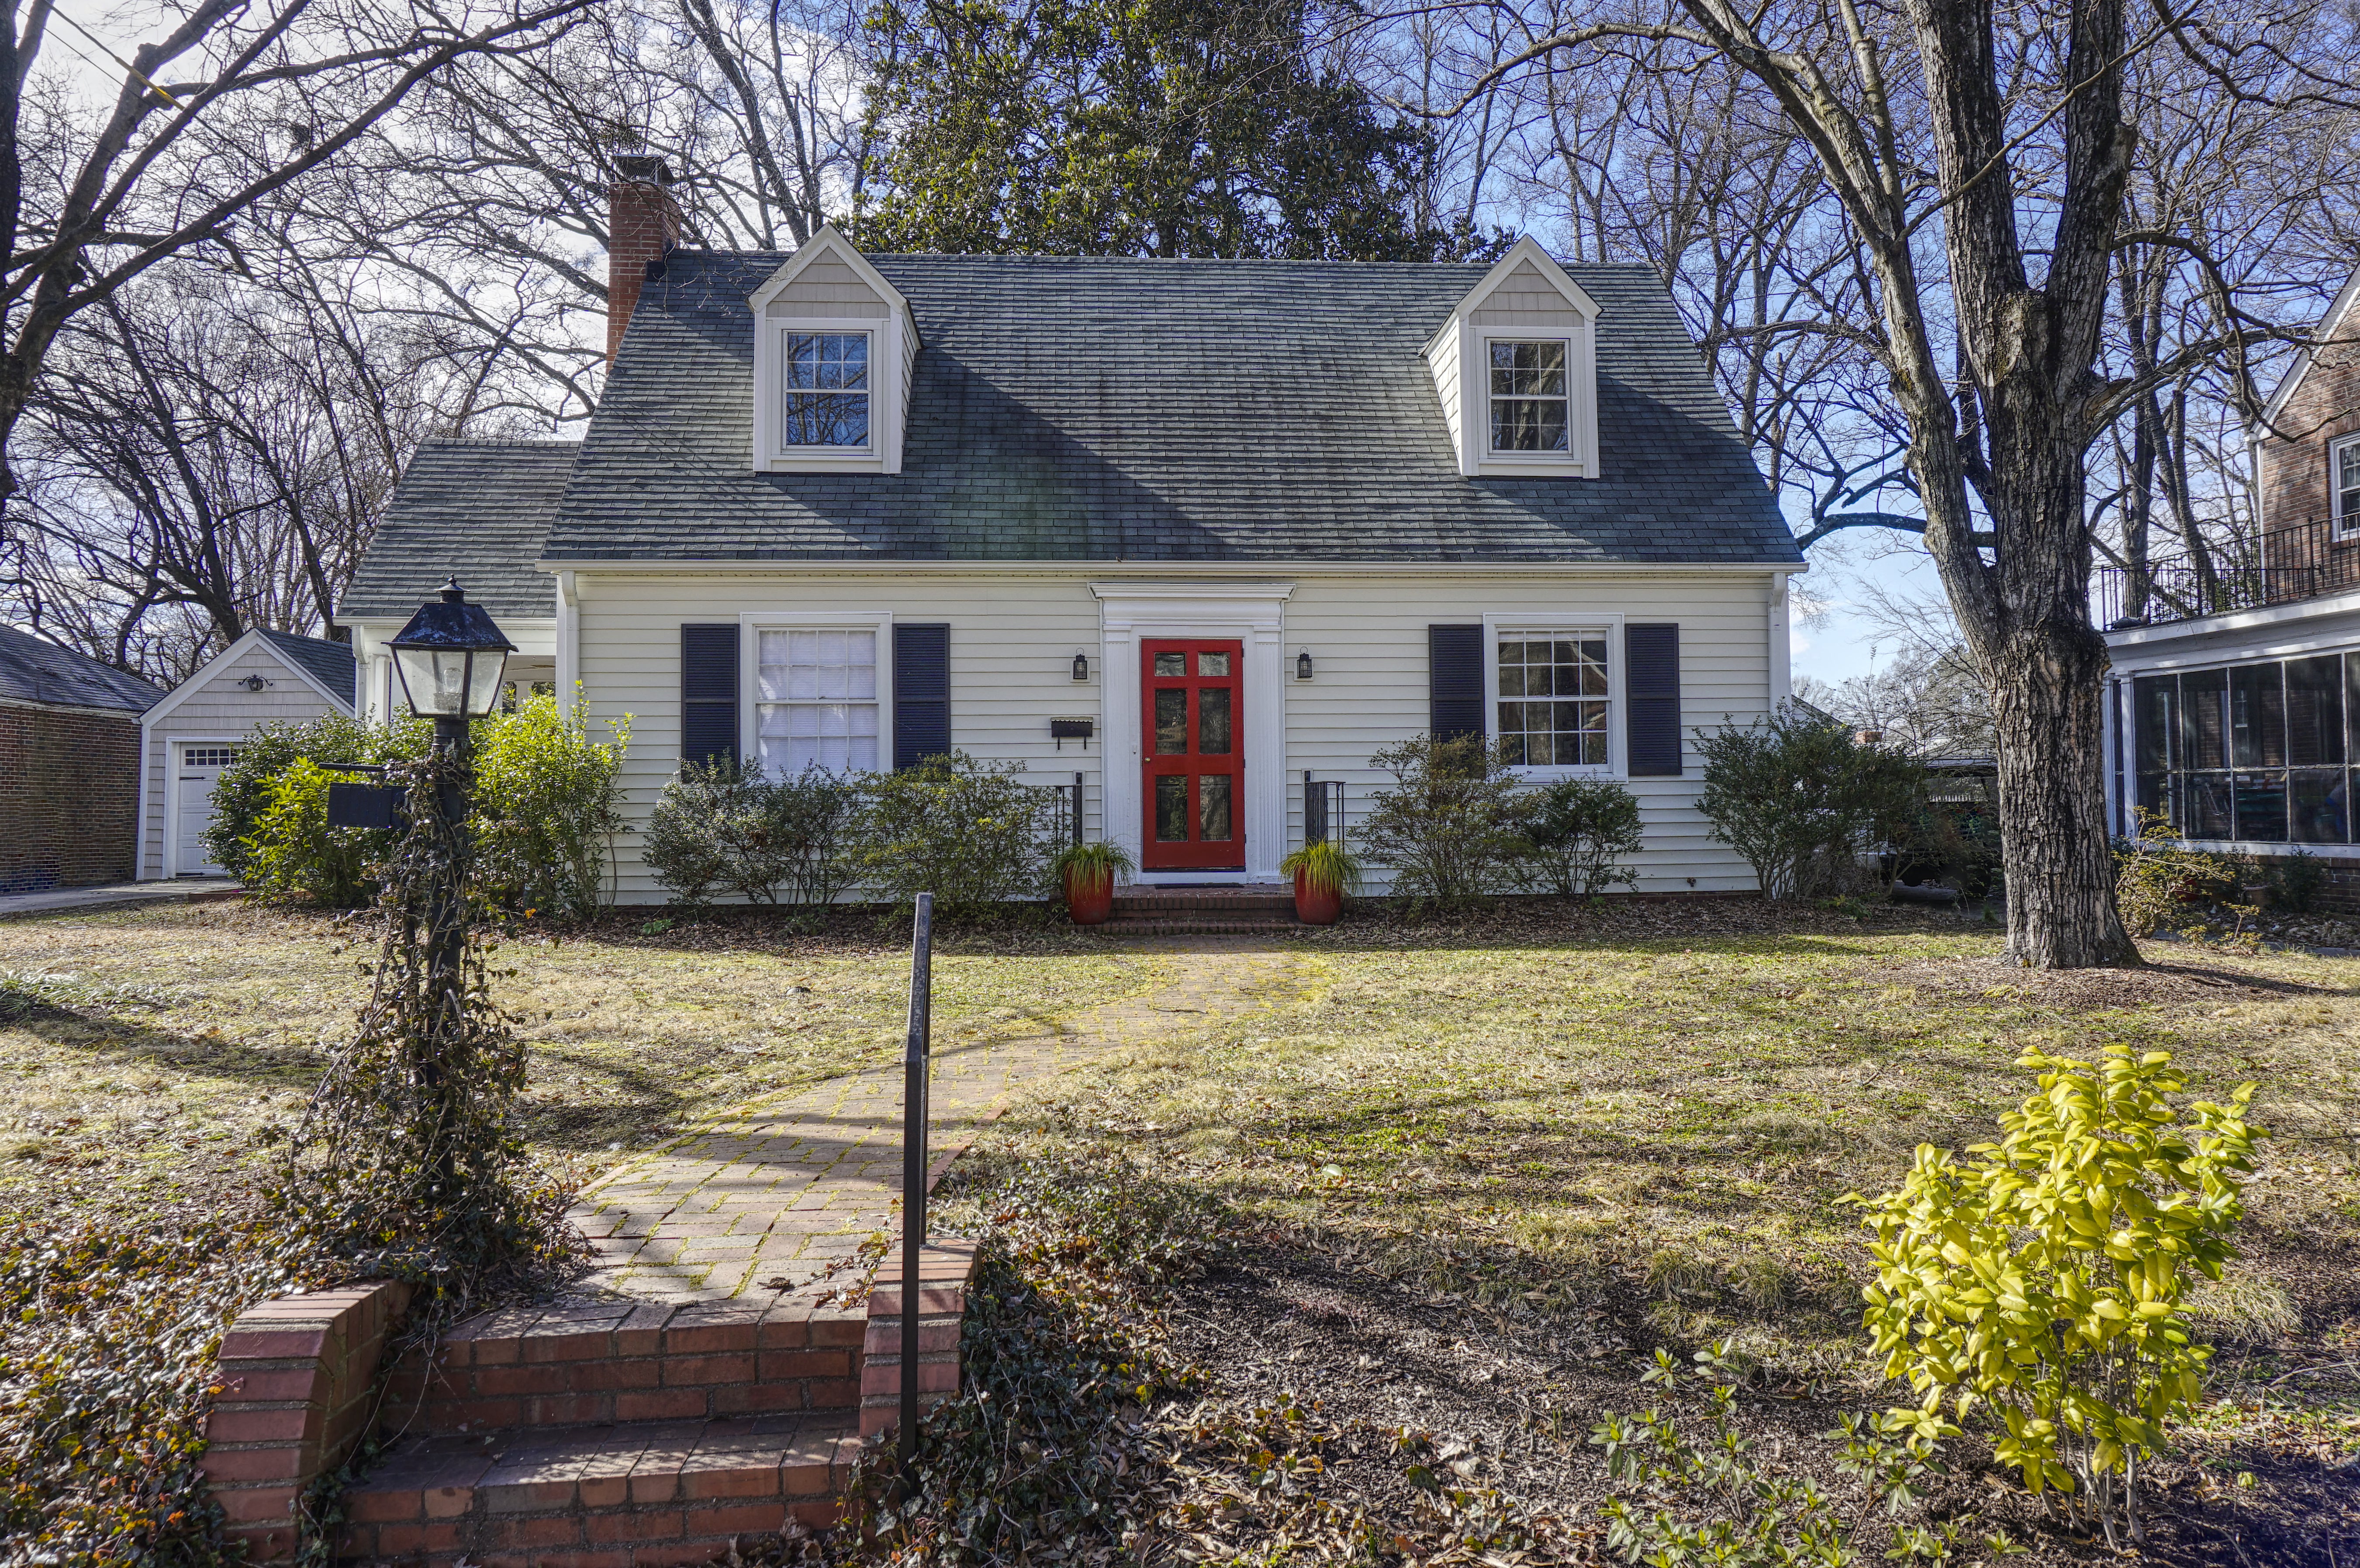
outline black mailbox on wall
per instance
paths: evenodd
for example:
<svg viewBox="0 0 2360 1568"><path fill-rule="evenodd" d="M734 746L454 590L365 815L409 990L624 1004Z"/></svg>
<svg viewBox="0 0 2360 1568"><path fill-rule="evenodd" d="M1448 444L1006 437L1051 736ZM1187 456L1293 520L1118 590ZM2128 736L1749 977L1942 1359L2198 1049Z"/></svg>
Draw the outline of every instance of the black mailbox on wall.
<svg viewBox="0 0 2360 1568"><path fill-rule="evenodd" d="M1069 738L1079 740L1087 751L1088 742L1095 735L1095 723L1093 719L1085 718L1053 718L1050 722L1050 732L1061 751L1063 741Z"/></svg>

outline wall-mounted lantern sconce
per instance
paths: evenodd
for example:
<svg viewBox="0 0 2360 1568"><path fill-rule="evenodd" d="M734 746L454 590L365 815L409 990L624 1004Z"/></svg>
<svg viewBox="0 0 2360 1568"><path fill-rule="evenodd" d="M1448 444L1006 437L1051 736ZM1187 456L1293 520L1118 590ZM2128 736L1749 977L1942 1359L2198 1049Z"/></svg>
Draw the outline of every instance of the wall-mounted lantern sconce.
<svg viewBox="0 0 2360 1568"><path fill-rule="evenodd" d="M1077 682L1089 681L1089 667L1087 653L1077 649L1073 657L1071 667L1071 679Z"/></svg>
<svg viewBox="0 0 2360 1568"><path fill-rule="evenodd" d="M1296 661L1295 677L1299 681L1311 681L1314 678L1314 664L1312 657L1307 649L1299 650Z"/></svg>
<svg viewBox="0 0 2360 1568"><path fill-rule="evenodd" d="M247 676L237 682L249 691L258 693L273 683L257 673Z"/></svg>

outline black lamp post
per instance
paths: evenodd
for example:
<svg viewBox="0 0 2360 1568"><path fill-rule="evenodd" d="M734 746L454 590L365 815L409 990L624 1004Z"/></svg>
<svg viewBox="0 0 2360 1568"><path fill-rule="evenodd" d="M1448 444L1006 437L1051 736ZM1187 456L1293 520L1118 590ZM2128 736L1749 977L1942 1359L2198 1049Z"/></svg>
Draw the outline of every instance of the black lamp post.
<svg viewBox="0 0 2360 1568"><path fill-rule="evenodd" d="M455 577L446 582L437 602L423 604L389 644L407 703L414 713L434 719L433 776L444 844L426 910L428 985L436 998L449 997L462 984L461 968L466 931L464 892L468 848L465 827L471 768L470 721L489 713L498 702L506 659L516 648L482 607L467 604ZM430 1093L442 1091L442 1073L436 1067L426 1072Z"/></svg>

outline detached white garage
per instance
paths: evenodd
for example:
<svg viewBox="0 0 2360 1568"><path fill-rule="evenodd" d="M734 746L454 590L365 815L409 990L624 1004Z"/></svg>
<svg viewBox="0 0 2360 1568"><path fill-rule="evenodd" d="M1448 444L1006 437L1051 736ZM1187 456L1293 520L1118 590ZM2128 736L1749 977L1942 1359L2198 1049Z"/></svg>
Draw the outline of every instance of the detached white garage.
<svg viewBox="0 0 2360 1568"><path fill-rule="evenodd" d="M353 715L355 664L348 645L290 634L259 630L247 633L148 712L142 721L143 805L140 822L138 877L142 880L223 875L223 868L206 859L202 835L213 818L213 787L248 735L258 724Z"/></svg>

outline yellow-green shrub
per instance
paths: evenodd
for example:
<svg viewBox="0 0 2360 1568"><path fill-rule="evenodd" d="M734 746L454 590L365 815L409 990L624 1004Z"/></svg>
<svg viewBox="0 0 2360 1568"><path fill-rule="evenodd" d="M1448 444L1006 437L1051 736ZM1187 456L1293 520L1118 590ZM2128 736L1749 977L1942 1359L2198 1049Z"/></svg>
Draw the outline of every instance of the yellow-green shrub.
<svg viewBox="0 0 2360 1568"><path fill-rule="evenodd" d="M2052 1488L2094 1514L2112 1539L2118 1503L2136 1531L2136 1463L2162 1441L2164 1422L2188 1410L2211 1349L2198 1342L2181 1308L2195 1276L2220 1279L2259 1130L2244 1120L2253 1084L2241 1085L2226 1105L2201 1101L2176 1107L2168 1097L2186 1089L2168 1053L2109 1047L2100 1064L2028 1051L2018 1062L2038 1072L2039 1092L2001 1120L2002 1140L1972 1147L1971 1164L1924 1144L1903 1187L1867 1204L1879 1269L1864 1316L1889 1377L1909 1381L1922 1403L1889 1413L1891 1423L1937 1421L1946 1401L1961 1422L1979 1400L1992 1403L2005 1427L1994 1450L2036 1493Z"/></svg>

